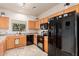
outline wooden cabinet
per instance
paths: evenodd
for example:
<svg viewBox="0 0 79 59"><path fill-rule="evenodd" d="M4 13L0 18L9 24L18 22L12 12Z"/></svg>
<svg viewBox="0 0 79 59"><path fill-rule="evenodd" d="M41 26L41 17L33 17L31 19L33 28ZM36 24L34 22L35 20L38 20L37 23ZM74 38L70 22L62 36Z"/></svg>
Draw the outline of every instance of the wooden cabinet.
<svg viewBox="0 0 79 59"><path fill-rule="evenodd" d="M28 23L28 29L40 29L40 21L38 20L34 20L36 21L29 20Z"/></svg>
<svg viewBox="0 0 79 59"><path fill-rule="evenodd" d="M0 40L0 56L3 56L6 50L6 40L4 39L3 41L3 38L1 42Z"/></svg>
<svg viewBox="0 0 79 59"><path fill-rule="evenodd" d="M48 23L48 17L47 17L43 19L43 23Z"/></svg>
<svg viewBox="0 0 79 59"><path fill-rule="evenodd" d="M40 28L40 20L38 20L39 24L39 30Z"/></svg>
<svg viewBox="0 0 79 59"><path fill-rule="evenodd" d="M28 29L35 29L35 21L29 20L28 23Z"/></svg>
<svg viewBox="0 0 79 59"><path fill-rule="evenodd" d="M40 24L47 23L48 23L48 19L50 18L46 17L41 19L40 20Z"/></svg>
<svg viewBox="0 0 79 59"><path fill-rule="evenodd" d="M40 23L38 19L36 22L35 20L35 29L40 29Z"/></svg>
<svg viewBox="0 0 79 59"><path fill-rule="evenodd" d="M48 36L44 36L44 50L47 54L48 52Z"/></svg>
<svg viewBox="0 0 79 59"><path fill-rule="evenodd" d="M20 35L19 38L20 38L20 42L19 46L23 46L27 45L27 41L26 36L22 35Z"/></svg>
<svg viewBox="0 0 79 59"><path fill-rule="evenodd" d="M77 6L72 6L64 10L64 13L73 12L71 11L76 11L77 7L76 9Z"/></svg>
<svg viewBox="0 0 79 59"><path fill-rule="evenodd" d="M3 48L3 42L0 42L0 55L1 57L4 53Z"/></svg>
<svg viewBox="0 0 79 59"><path fill-rule="evenodd" d="M10 49L15 48L15 41L16 37L14 36L8 36L6 39L6 45L7 49Z"/></svg>
<svg viewBox="0 0 79 59"><path fill-rule="evenodd" d="M40 24L43 24L44 20L44 18L40 19Z"/></svg>
<svg viewBox="0 0 79 59"><path fill-rule="evenodd" d="M37 45L37 34L34 34L34 44Z"/></svg>
<svg viewBox="0 0 79 59"><path fill-rule="evenodd" d="M0 29L8 29L9 27L9 18L7 17L0 17Z"/></svg>
<svg viewBox="0 0 79 59"><path fill-rule="evenodd" d="M7 48L6 47L6 40L4 40L3 43L3 50L4 54Z"/></svg>
<svg viewBox="0 0 79 59"><path fill-rule="evenodd" d="M38 29L39 27L39 22L37 21L35 21L35 28Z"/></svg>
<svg viewBox="0 0 79 59"><path fill-rule="evenodd" d="M17 48L18 47L25 46L27 42L26 40L26 36L24 35L19 35L16 37L15 35L10 35L12 36L8 36L6 39L6 45L7 49ZM17 37L19 39L19 44L15 44L15 41Z"/></svg>
<svg viewBox="0 0 79 59"><path fill-rule="evenodd" d="M79 3L76 7L76 12L79 13Z"/></svg>

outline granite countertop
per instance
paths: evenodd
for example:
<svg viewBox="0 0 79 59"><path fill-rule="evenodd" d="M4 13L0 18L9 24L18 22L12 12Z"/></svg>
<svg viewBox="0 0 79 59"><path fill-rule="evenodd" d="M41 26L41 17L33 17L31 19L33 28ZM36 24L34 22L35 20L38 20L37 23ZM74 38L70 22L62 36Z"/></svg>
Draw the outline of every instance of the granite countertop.
<svg viewBox="0 0 79 59"><path fill-rule="evenodd" d="M0 42L4 41L7 36L12 35L16 35L16 36L21 34L8 33L6 34L0 34ZM35 35L32 33L33 34L29 33L26 34L22 33L21 35ZM40 36L42 35L38 34L36 34Z"/></svg>
<svg viewBox="0 0 79 59"><path fill-rule="evenodd" d="M0 42L3 42L5 40L6 36L0 36Z"/></svg>

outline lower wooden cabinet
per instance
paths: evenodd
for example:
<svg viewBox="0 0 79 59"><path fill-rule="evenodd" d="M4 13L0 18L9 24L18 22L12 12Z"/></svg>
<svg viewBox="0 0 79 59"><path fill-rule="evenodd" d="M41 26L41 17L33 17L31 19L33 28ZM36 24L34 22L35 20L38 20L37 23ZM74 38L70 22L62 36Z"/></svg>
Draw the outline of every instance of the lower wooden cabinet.
<svg viewBox="0 0 79 59"><path fill-rule="evenodd" d="M4 53L3 46L3 42L0 42L0 55L1 57Z"/></svg>
<svg viewBox="0 0 79 59"><path fill-rule="evenodd" d="M20 41L21 45L27 45L27 41L26 36L20 36Z"/></svg>
<svg viewBox="0 0 79 59"><path fill-rule="evenodd" d="M47 54L48 52L48 36L44 36L44 50Z"/></svg>
<svg viewBox="0 0 79 59"><path fill-rule="evenodd" d="M6 50L6 40L2 40L0 43L0 56L3 56Z"/></svg>
<svg viewBox="0 0 79 59"><path fill-rule="evenodd" d="M34 34L34 44L37 45L37 34Z"/></svg>
<svg viewBox="0 0 79 59"><path fill-rule="evenodd" d="M8 36L6 39L6 48L9 49L15 48L15 42L14 42L16 38L15 36Z"/></svg>
<svg viewBox="0 0 79 59"><path fill-rule="evenodd" d="M19 40L19 44L16 45L15 43L15 47L19 47L27 45L27 41L26 36L22 35L21 34L18 38Z"/></svg>
<svg viewBox="0 0 79 59"><path fill-rule="evenodd" d="M26 41L26 36L24 35L20 35L17 37L14 35L10 35L12 36L8 36L6 39L6 48L9 49L15 48L23 46L25 46L27 42ZM15 44L15 41L18 37L19 41L19 44Z"/></svg>

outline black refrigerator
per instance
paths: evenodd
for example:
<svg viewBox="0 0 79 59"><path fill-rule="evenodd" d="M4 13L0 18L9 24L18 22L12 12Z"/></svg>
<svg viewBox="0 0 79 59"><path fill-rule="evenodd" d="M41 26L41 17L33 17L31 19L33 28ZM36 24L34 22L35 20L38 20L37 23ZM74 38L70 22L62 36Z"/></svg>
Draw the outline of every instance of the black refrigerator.
<svg viewBox="0 0 79 59"><path fill-rule="evenodd" d="M49 24L48 35L48 55L50 56L54 56L59 54L60 55L60 52L60 51L59 51L57 51L61 49L61 41L62 43L61 38L61 27L62 29L61 21L58 21L57 18L56 16L56 18L52 18L49 20ZM59 52L58 54L57 52L58 52Z"/></svg>
<svg viewBox="0 0 79 59"><path fill-rule="evenodd" d="M79 55L78 52L78 43L79 45L78 40L79 42L78 38L79 30L78 32L79 28L78 30L79 17L78 14L74 11L75 12L66 13L68 14L63 14L63 15L52 18L51 17L48 23L48 55L51 56L74 56Z"/></svg>

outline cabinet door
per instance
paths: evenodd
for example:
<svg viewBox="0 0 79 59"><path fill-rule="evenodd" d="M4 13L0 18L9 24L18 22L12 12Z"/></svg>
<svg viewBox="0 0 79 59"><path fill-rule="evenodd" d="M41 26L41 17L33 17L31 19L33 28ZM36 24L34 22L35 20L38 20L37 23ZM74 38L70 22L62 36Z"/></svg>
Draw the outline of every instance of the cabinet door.
<svg viewBox="0 0 79 59"><path fill-rule="evenodd" d="M46 36L44 36L44 50L47 54L48 52L48 37Z"/></svg>
<svg viewBox="0 0 79 59"><path fill-rule="evenodd" d="M76 11L77 7L76 9L77 6L74 6L70 7L64 10L64 13L67 13L72 11Z"/></svg>
<svg viewBox="0 0 79 59"><path fill-rule="evenodd" d="M7 17L0 17L0 28L3 29L8 29L9 27L9 18Z"/></svg>
<svg viewBox="0 0 79 59"><path fill-rule="evenodd" d="M40 28L40 20L38 20L39 24L39 30Z"/></svg>
<svg viewBox="0 0 79 59"><path fill-rule="evenodd" d="M34 29L35 27L35 22L33 21L28 21L28 28L30 29Z"/></svg>
<svg viewBox="0 0 79 59"><path fill-rule="evenodd" d="M3 49L3 42L0 42L0 56L2 56L4 54Z"/></svg>
<svg viewBox="0 0 79 59"><path fill-rule="evenodd" d="M45 18L44 19L43 23L48 23L48 18L47 17Z"/></svg>
<svg viewBox="0 0 79 59"><path fill-rule="evenodd" d="M8 36L6 40L7 49L15 48L15 36Z"/></svg>
<svg viewBox="0 0 79 59"><path fill-rule="evenodd" d="M36 46L37 44L37 34L34 34L34 40L33 42Z"/></svg>
<svg viewBox="0 0 79 59"><path fill-rule="evenodd" d="M40 29L40 25L39 21L36 21L35 24L35 29Z"/></svg>
<svg viewBox="0 0 79 59"><path fill-rule="evenodd" d="M24 46L27 45L27 41L26 36L22 35L20 35L20 46Z"/></svg>
<svg viewBox="0 0 79 59"><path fill-rule="evenodd" d="M79 4L77 5L76 6L76 12L79 13Z"/></svg>
<svg viewBox="0 0 79 59"><path fill-rule="evenodd" d="M40 24L43 24L44 20L44 18L40 19Z"/></svg>

